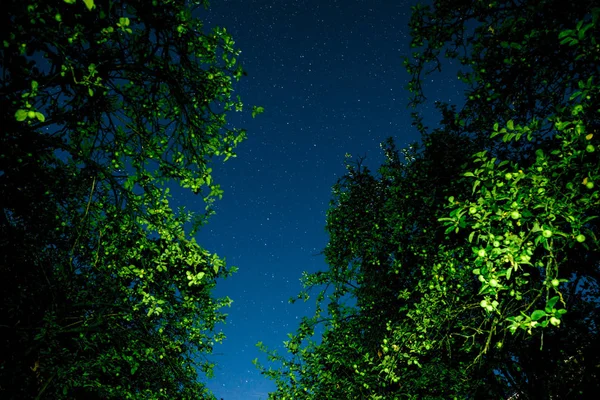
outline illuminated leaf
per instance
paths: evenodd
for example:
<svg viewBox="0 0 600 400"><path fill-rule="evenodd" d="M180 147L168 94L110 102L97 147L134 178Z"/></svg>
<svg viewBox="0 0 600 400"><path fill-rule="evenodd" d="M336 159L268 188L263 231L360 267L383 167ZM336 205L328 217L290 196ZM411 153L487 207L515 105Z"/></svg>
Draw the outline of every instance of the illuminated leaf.
<svg viewBox="0 0 600 400"><path fill-rule="evenodd" d="M87 9L91 11L95 6L94 4L94 0L83 0L84 3L87 8Z"/></svg>
<svg viewBox="0 0 600 400"><path fill-rule="evenodd" d="M28 115L28 112L25 110L19 109L15 114L15 116L16 120L20 122L26 120Z"/></svg>

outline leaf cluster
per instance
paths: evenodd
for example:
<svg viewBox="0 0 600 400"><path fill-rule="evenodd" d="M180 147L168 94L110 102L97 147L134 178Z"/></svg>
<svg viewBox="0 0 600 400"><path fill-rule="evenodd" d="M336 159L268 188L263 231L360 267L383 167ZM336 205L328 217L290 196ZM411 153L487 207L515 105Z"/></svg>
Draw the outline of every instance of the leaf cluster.
<svg viewBox="0 0 600 400"><path fill-rule="evenodd" d="M212 203L224 193L211 177L210 159L235 157L234 148L245 138L245 131L227 126L226 114L242 110L243 104L233 94L235 82L244 75L233 39L223 27L206 32L199 16L205 1L139 1L135 0L31 1L3 1L0 19L9 30L3 38L0 60L0 104L3 132L0 136L0 283L0 311L2 346L0 358L0 398L98 398L130 399L213 398L198 378L198 373L210 375L213 365L207 357L224 336L213 328L226 317L219 309L231 303L229 298L217 299L211 295L217 279L236 271L221 258L198 245L193 236L213 212ZM168 186L178 185L200 195L205 207L199 214L172 207Z"/></svg>
<svg viewBox="0 0 600 400"><path fill-rule="evenodd" d="M562 2L469 1L435 1L432 6L415 5L410 25L413 47L418 50L404 64L413 76L409 87L415 107L425 101L422 78L443 66L442 57L456 59L464 66L458 77L466 86L463 108L437 102L442 126L430 132L416 112L413 123L423 135L421 142L399 152L390 138L382 147L387 160L374 175L357 160L334 188L326 228L331 238L324 252L329 269L304 277L307 291L298 297L308 299L310 289L319 289L317 315L306 320L311 330L299 330L291 338L290 356L271 354L271 361L280 362L280 369L262 370L278 384L271 398L428 399L469 398L561 398L591 396L598 390L599 362L597 355L600 284L600 230L596 219L600 213L598 139L600 123L599 26L600 9L585 1L563 7ZM321 325L320 340L310 339Z"/></svg>

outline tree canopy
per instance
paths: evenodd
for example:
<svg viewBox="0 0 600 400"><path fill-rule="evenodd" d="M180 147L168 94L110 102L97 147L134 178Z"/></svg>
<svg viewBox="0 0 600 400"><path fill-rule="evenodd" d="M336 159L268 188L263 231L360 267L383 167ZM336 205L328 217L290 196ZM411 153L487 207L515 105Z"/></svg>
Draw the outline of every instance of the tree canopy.
<svg viewBox="0 0 600 400"><path fill-rule="evenodd" d="M235 157L234 148L245 138L245 131L228 126L225 116L244 107L234 92L234 83L244 75L233 39L224 28L205 29L200 17L206 1L76 0L2 1L0 18L4 27L0 53L0 106L2 133L0 137L0 333L0 396L4 399L62 399L66 398L145 399L214 398L197 377L199 373L211 374L212 364L206 357L224 336L213 329L226 316L219 310L230 303L230 298L214 298L211 293L217 278L226 277L235 269L194 241L194 234L213 212L211 205L223 192L211 177L210 160L216 156ZM189 189L203 198L206 208L197 213L171 207L167 183Z"/></svg>
<svg viewBox="0 0 600 400"><path fill-rule="evenodd" d="M429 130L416 110L413 115L415 127L423 134L420 143L399 151L391 138L381 145L387 161L373 174L361 159L348 163L347 172L334 187L326 225L330 240L324 251L328 269L303 276L306 290L297 297L306 301L316 289L317 312L304 320L285 344L288 354L277 354L260 345L277 368L258 367L278 385L271 399L405 399L508 398L517 394L519 399L591 397L600 389L599 331L600 255L598 217L600 213L600 166L598 142L600 135L600 11L592 0L566 4L557 0L493 2L436 0L431 6L415 5L410 23L414 54L403 63L412 77L408 88L415 108L427 100L421 84L425 76L443 68L447 59L457 59L463 67L457 78L465 84L464 106L435 103L441 114L440 128ZM322 335L314 335L318 324Z"/></svg>

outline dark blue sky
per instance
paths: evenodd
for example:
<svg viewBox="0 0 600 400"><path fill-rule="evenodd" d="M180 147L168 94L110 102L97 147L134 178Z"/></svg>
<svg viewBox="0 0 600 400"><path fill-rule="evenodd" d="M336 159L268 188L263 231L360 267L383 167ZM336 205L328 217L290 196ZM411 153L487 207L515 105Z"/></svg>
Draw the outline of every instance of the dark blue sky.
<svg viewBox="0 0 600 400"><path fill-rule="evenodd" d="M227 336L225 343L217 346L211 359L217 363L215 378L207 382L217 397L227 400L265 399L274 385L260 375L250 361L256 357L265 360L254 345L260 340L273 349L281 349L288 332L295 330L301 316L310 314L314 306L313 298L304 304L289 304L287 299L299 293L301 272L327 268L320 251L326 246L325 218L332 186L344 173L345 154L367 157L367 164L375 170L382 159L379 145L386 137L393 136L398 146L403 147L418 139L418 132L411 125L406 86L409 77L402 65L402 56L410 55L408 28L411 1L345 0L213 0L210 9L198 15L210 26L225 26L243 52L239 58L249 76L235 87L246 105L264 105L265 113L254 120L240 114L228 117L232 125L247 129L249 138L238 147L237 158L213 165L214 177L226 193L217 206L217 213L197 236L201 245L227 259L228 264L239 267L239 273L219 283L216 296L230 296L234 302L228 313L228 324L221 327ZM455 99L458 93L452 80L444 80L444 74L426 82L431 101ZM196 196L186 194L174 200L192 210L204 210ZM436 115L430 107L424 110L427 116Z"/></svg>

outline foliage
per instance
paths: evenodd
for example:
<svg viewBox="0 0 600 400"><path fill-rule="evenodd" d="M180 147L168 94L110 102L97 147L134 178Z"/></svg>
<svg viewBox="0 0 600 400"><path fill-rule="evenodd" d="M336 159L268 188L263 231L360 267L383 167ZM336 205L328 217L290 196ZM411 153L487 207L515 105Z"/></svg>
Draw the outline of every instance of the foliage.
<svg viewBox="0 0 600 400"><path fill-rule="evenodd" d="M211 205L223 192L211 177L210 159L215 156L234 157L234 148L245 138L245 131L227 127L226 113L243 110L241 101L233 96L233 85L243 74L233 40L223 27L206 32L199 17L206 1L78 0L28 1L9 0L2 2L2 24L10 29L2 37L0 96L3 132L0 136L0 250L1 314L0 397L50 399L79 398L133 399L214 398L198 379L198 371L210 375L212 366L205 356L224 337L213 328L226 317L219 309L231 302L228 298L216 299L210 294L217 278L229 276L234 269L195 242L193 235L213 212ZM200 215L172 208L167 184L175 183L203 197L206 208Z"/></svg>
<svg viewBox="0 0 600 400"><path fill-rule="evenodd" d="M442 67L440 56L457 59L466 67L458 76L466 85L463 109L437 102L442 117L441 128L430 132L416 112L413 121L423 135L421 144L398 152L391 139L382 146L387 159L375 176L357 160L334 188L326 228L331 238L324 252L329 269L303 277L306 289L298 298L308 299L310 289L319 289L317 315L305 319L286 344L289 356L269 352L269 361L280 363L278 368L261 370L278 384L272 399L319 399L323 398L388 399L506 398L518 392L519 398L550 398L591 397L599 388L598 334L600 289L600 255L598 218L600 211L598 140L600 123L600 43L598 39L600 10L590 2L565 3L551 0L535 2L494 1L490 2L437 0L430 6L415 5L411 21L412 45L418 49L404 64L413 77L409 85L414 106L425 101L421 83L425 75ZM313 340L316 324L322 324L323 337Z"/></svg>

